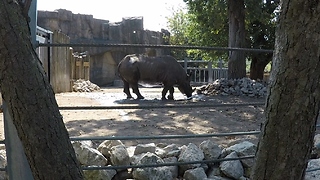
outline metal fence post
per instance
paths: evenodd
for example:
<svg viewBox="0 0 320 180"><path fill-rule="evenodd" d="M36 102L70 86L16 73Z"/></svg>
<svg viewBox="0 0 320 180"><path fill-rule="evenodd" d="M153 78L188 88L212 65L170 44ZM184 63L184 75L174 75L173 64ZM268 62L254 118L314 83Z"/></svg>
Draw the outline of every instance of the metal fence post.
<svg viewBox="0 0 320 180"><path fill-rule="evenodd" d="M9 179L15 180L22 179L29 180L33 180L33 178L29 164L26 158L22 144L18 136L17 131L8 110L6 103L3 100L3 108L4 122L5 142L7 161L7 172Z"/></svg>
<svg viewBox="0 0 320 180"><path fill-rule="evenodd" d="M188 62L186 61L188 61L185 57L184 62L184 68L187 73L187 66L188 68L187 64Z"/></svg>
<svg viewBox="0 0 320 180"><path fill-rule="evenodd" d="M222 59L219 59L218 65L219 67L219 72L218 75L219 73L218 78L219 80L222 76L222 70L223 72L222 67Z"/></svg>
<svg viewBox="0 0 320 180"><path fill-rule="evenodd" d="M208 63L208 82L211 83L213 82L213 74L212 63L210 60Z"/></svg>

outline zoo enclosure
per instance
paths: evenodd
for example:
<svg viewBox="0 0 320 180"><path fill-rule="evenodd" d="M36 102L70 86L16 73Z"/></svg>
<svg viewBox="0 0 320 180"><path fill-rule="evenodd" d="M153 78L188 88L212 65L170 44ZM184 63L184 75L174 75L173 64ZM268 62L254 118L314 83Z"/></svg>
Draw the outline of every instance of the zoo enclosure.
<svg viewBox="0 0 320 180"><path fill-rule="evenodd" d="M225 50L229 51L234 50L241 50L237 48L214 48L217 50ZM59 46L71 47L74 45L70 44L72 45L63 44ZM12 144L7 144L7 140L4 142L6 142L6 146L10 146L9 148L11 148L15 146L10 147L12 146L10 145ZM48 43L49 42L43 42L43 45L41 46L46 46L44 45ZM21 158L20 156L21 154L15 154L13 155L19 155L17 156ZM8 170L10 171L11 166L10 166L6 169L10 169ZM34 17L30 19L32 19L32 23L35 18ZM198 47L200 48L196 48L198 49L202 49L204 47ZM16 171L15 173L21 173L20 171ZM8 136L9 139L15 137L12 137ZM25 177L21 176L22 179L22 177L26 179L28 177ZM15 133L14 133L11 135L16 136ZM185 48L181 46L182 47L176 47L179 48ZM22 149L22 154L25 154L23 152L23 151ZM8 153L8 157L10 158L10 156ZM20 167L23 168L27 168L25 167ZM35 30L33 29L34 31L32 32L35 32ZM49 73L49 77L50 79L50 75ZM213 50L212 48L209 49ZM267 51L270 52L270 50ZM48 53L49 55L51 54L49 53ZM34 2L36 1L31 1ZM49 47L48 50L49 52ZM241 49L244 50L246 49ZM259 50L262 51L264 50ZM20 170L22 169L17 169ZM33 7L35 7L34 5ZM93 46L92 44L91 46ZM100 44L99 46L101 46ZM5 117L4 119L6 119ZM1 170L3 170L2 168ZM35 10L34 11L35 13ZM50 72L50 69L49 70Z"/></svg>
<svg viewBox="0 0 320 180"><path fill-rule="evenodd" d="M35 49L42 63L44 68L48 75L51 85L53 86L54 92L58 93L63 92L68 92L72 91L73 82L79 79L90 80L90 63L91 63L89 54L86 52L81 53L77 52L74 52L72 47L76 44L70 44L70 46L39 46ZM192 74L191 79L191 83L196 85L201 84L210 83L217 79L222 78L227 78L228 74L228 69L222 66L222 60L220 59L218 68L213 68L212 62L203 60L188 60L186 59L177 61L184 67L185 71ZM56 31L52 32L38 26L37 29L37 41L41 44L66 44L70 43L70 38L64 34L60 32ZM79 44L87 47L89 47L84 44Z"/></svg>
<svg viewBox="0 0 320 180"><path fill-rule="evenodd" d="M232 48L202 47L180 46L158 45L153 45L131 44L75 44L61 43L63 44L55 43L40 43L37 47L65 47L65 48L74 47L82 47L99 46L103 46L108 47L106 46L121 47L123 48L128 47L133 47L146 48L144 47L153 48L161 48L196 49L218 50L229 51L253 51L272 52L272 50L258 50L248 49ZM24 154L22 146L17 145L18 143L14 144L9 142L13 142L20 141L16 137L13 132L8 133L7 130L5 144L6 142L7 155L8 161L14 157L20 157L22 162L26 162L23 164L27 164L25 157L21 156L21 154ZM6 170L12 175L14 171L21 171L27 174L31 171L26 167L17 167L17 164L11 164L15 162L13 161L8 162L7 168L1 170ZM190 138L190 136L174 136L170 136L149 137L132 137L138 139L147 139L145 138L153 139L157 138L161 139L174 138ZM174 164L163 164L161 165L145 165L145 167L166 166L170 166ZM97 109L102 107L78 107L78 109L90 109L95 108ZM204 134L198 136L201 137L217 136L212 134ZM122 139L123 138L129 138L127 137L112 137L114 139L118 138ZM223 160L212 160L212 162L223 161ZM171 108L173 107L167 106L159 108ZM225 136L228 134L219 134L218 136ZM119 109L124 108L122 107L110 107ZM260 132L245 132L248 133L253 133L255 134ZM196 163L200 163L198 162L188 162L189 164ZM111 137L103 137L103 139L107 139ZM141 106L139 107L133 107L136 108L144 108ZM186 106L181 106L179 108L188 107ZM99 167L107 169L109 167ZM108 109L109 107L104 107L104 109ZM4 120L10 122L13 120ZM13 127L6 129L15 129ZM94 139L94 137L89 137L90 139ZM233 159L224 159L227 160L235 160ZM10 117L6 117L3 119L7 119ZM245 158L253 158L252 156ZM119 167L111 167L114 168L121 168ZM131 106L126 108L132 108ZM235 133L230 135L236 135ZM74 137L73 140L77 140ZM49 53L50 52L49 48L48 49ZM59 108L62 110L64 108ZM205 161L202 162L206 163ZM206 106L201 106L204 107ZM195 135L190 135L193 136Z"/></svg>

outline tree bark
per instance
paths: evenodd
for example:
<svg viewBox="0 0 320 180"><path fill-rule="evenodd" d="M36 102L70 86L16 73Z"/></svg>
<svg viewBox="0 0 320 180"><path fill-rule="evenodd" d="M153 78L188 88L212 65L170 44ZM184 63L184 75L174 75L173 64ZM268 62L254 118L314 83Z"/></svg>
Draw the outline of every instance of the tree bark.
<svg viewBox="0 0 320 180"><path fill-rule="evenodd" d="M263 127L257 152L255 165L253 169L252 178L254 180L270 179L274 180L293 179L303 179L313 145L313 141L319 109L320 95L320 48L319 44L320 40L320 3L316 0L294 0L296 1L283 0L281 6L281 11L279 25L276 31L275 53L274 55L269 87L265 111L266 121Z"/></svg>
<svg viewBox="0 0 320 180"><path fill-rule="evenodd" d="M228 3L229 25L229 47L244 48L245 46L245 15L244 0L229 0ZM229 53L228 68L228 78L232 79L236 79L245 77L246 75L246 66L245 53L242 51L230 51Z"/></svg>
<svg viewBox="0 0 320 180"><path fill-rule="evenodd" d="M267 64L271 61L272 55L271 53L267 54L264 54L264 56L252 56L252 60L250 66L250 79L256 80L261 79L259 80L263 80L264 76L264 71ZM258 59L261 58L263 59Z"/></svg>
<svg viewBox="0 0 320 180"><path fill-rule="evenodd" d="M0 88L2 95L8 106L9 112L12 118L24 148L34 179L83 179L83 175L77 160L61 115L52 88L49 83L43 68L31 44L27 20L23 15L21 6L14 0L2 0L0 4Z"/></svg>

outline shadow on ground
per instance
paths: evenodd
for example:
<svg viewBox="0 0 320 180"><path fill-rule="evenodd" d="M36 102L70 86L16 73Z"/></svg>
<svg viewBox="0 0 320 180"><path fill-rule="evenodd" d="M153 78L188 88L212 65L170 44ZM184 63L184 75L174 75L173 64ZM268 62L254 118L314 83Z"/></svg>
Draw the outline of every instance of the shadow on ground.
<svg viewBox="0 0 320 180"><path fill-rule="evenodd" d="M213 106L228 103L245 103L260 102L262 105L265 100L261 99L242 97L206 96L199 99L186 100L183 96L178 95L176 101L168 100L164 101L159 99L160 94L160 90L151 89L143 92L146 98L144 100L126 99L122 92L105 92L99 96L99 100L105 102L105 104L112 104L118 106L134 105L144 107L141 109L119 109L97 110L63 111L64 118L72 117L75 119L67 119L65 123L71 136L147 136L170 135L190 135L223 133L256 131L260 130L260 126L263 121L263 105L230 106L220 107ZM128 145L135 145L138 143L147 143L151 142L160 143L166 143L187 144L191 142L199 145L203 140L212 139L219 144L226 145L230 143L234 143L240 140L249 140L257 143L257 135L246 135L244 136L231 136L198 138L178 139L162 139L140 140L134 140L122 141Z"/></svg>

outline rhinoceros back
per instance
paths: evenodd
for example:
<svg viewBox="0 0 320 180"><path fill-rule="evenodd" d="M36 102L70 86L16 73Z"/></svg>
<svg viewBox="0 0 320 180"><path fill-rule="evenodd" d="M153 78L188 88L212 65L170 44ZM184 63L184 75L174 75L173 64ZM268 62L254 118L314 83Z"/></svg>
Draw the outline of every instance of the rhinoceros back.
<svg viewBox="0 0 320 180"><path fill-rule="evenodd" d="M148 83L155 83L159 82L176 84L179 81L186 80L186 73L180 64L171 56L148 57L141 55L127 55L120 63L118 69L120 76L124 79L129 82L134 81L134 82L138 81L142 81Z"/></svg>

